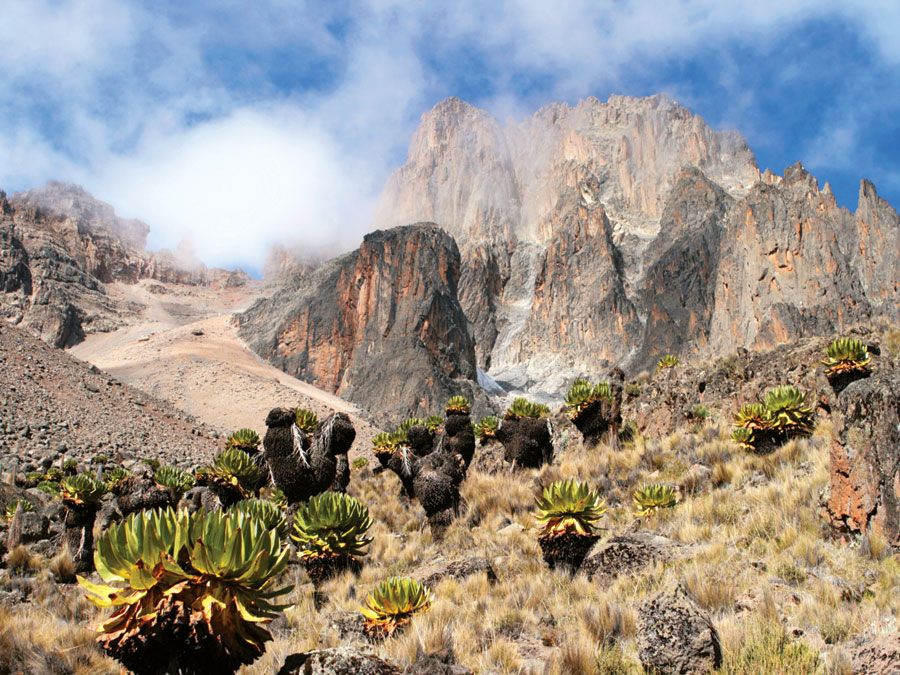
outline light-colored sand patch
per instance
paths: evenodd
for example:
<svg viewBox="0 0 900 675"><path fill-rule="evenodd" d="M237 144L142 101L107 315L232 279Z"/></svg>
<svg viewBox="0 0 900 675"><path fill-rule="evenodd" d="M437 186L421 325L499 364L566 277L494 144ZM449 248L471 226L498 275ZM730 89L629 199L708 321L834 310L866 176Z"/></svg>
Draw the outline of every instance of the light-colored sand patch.
<svg viewBox="0 0 900 675"><path fill-rule="evenodd" d="M207 304L205 294L152 294L143 285L116 290L127 294L129 300L144 304L147 308L141 321L111 333L91 335L70 350L74 356L91 363L129 384L166 401L224 432L245 427L252 428L262 435L265 431L265 416L275 406L301 406L313 409L320 417L338 411L350 414L358 433L354 451L368 453L370 438L377 431L359 418L356 406L286 374L262 360L243 343L231 321L232 311L247 304L247 299L236 294L229 303Z"/></svg>

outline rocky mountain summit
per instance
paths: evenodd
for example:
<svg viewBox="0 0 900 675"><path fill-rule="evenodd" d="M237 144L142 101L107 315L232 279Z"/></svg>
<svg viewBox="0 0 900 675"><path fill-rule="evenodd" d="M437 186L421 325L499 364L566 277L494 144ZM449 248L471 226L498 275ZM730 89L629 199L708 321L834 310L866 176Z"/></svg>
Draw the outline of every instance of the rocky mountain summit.
<svg viewBox="0 0 900 675"><path fill-rule="evenodd" d="M900 257L900 218L869 182L862 180L856 212L849 212L798 163L780 176L759 170L750 149L737 133L712 131L703 120L663 95L639 99L614 96L604 103L590 97L577 105L552 104L521 123L502 126L487 113L452 97L425 114L412 140L407 161L389 180L374 220L377 227L388 227L423 220L434 221L457 239L461 253L460 304L474 327L478 366L507 389L554 395L578 374L599 373L612 362L633 372L653 363L660 353L726 355L738 347L764 349L803 336L832 333L877 315L898 316L896 268Z"/></svg>
<svg viewBox="0 0 900 675"><path fill-rule="evenodd" d="M51 182L42 188L16 194L9 198L0 191L0 315L15 324L27 327L55 346L66 347L79 342L85 334L112 330L124 324L138 309L116 301L106 291L105 285L115 282L132 283L145 279L192 285L231 285L244 283L247 278L243 273L209 269L199 261L176 252L166 251L151 253L145 249L149 227L141 221L118 218L111 206L94 198L81 188L73 185Z"/></svg>
<svg viewBox="0 0 900 675"><path fill-rule="evenodd" d="M360 405L384 419L397 421L412 413L425 415L443 405L450 396L461 393L484 401L476 383L474 340L456 294L460 273L460 255L453 238L432 224L422 223L368 234L358 250L328 262L311 273L295 277L271 297L260 301L238 317L241 336L256 352L290 374Z"/></svg>

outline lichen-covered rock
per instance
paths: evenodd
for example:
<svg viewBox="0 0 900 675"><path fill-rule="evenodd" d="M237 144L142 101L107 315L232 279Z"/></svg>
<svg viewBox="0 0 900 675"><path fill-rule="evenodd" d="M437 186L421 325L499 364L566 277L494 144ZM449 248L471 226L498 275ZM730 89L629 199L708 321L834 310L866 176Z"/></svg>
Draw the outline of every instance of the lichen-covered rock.
<svg viewBox="0 0 900 675"><path fill-rule="evenodd" d="M416 570L413 576L426 586L432 587L445 578L460 580L472 575L484 573L489 582L495 582L497 577L492 565L488 559L481 557L475 557L447 562L441 559L434 560Z"/></svg>
<svg viewBox="0 0 900 675"><path fill-rule="evenodd" d="M659 561L666 561L671 557L674 546L672 541L664 537L646 532L640 532L632 534L617 535L597 544L593 550L589 552L580 569L590 578L607 583L619 575L632 574Z"/></svg>
<svg viewBox="0 0 900 675"><path fill-rule="evenodd" d="M868 675L896 675L900 670L900 634L894 633L881 635L866 641L852 650L851 655L851 663L853 667L853 672Z"/></svg>
<svg viewBox="0 0 900 675"><path fill-rule="evenodd" d="M175 496L168 490L158 485L149 473L140 473L128 477L121 481L114 487L113 491L116 496L117 506L122 516L126 517L132 513L147 509L164 508L175 505Z"/></svg>
<svg viewBox="0 0 900 675"><path fill-rule="evenodd" d="M288 655L282 667L277 675L401 675L402 671L399 667L378 657L373 653L349 647L339 647L303 653Z"/></svg>
<svg viewBox="0 0 900 675"><path fill-rule="evenodd" d="M872 376L852 383L843 390L834 405L835 423L830 458L830 481L825 511L833 525L841 531L855 533L873 531L882 535L894 546L900 546L900 370L883 358Z"/></svg>
<svg viewBox="0 0 900 675"><path fill-rule="evenodd" d="M648 671L675 675L710 672L721 665L722 655L719 636L708 615L693 602L682 589L678 588L674 593L661 593L643 603L638 612L638 647L641 664Z"/></svg>

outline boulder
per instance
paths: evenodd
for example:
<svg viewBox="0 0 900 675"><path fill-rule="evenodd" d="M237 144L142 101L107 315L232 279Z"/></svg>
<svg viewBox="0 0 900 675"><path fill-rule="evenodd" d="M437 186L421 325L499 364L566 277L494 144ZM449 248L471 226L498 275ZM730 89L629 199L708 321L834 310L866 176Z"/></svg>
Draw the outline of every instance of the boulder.
<svg viewBox="0 0 900 675"><path fill-rule="evenodd" d="M632 574L658 561L669 560L674 543L667 538L651 533L639 532L633 534L617 535L597 544L584 560L581 569L589 578L608 583L617 576L624 574Z"/></svg>
<svg viewBox="0 0 900 675"><path fill-rule="evenodd" d="M289 655L276 675L401 675L402 671L395 665L378 657L373 653L348 647L333 648Z"/></svg>
<svg viewBox="0 0 900 675"><path fill-rule="evenodd" d="M722 654L719 636L708 615L693 602L681 587L670 593L661 593L643 603L638 614L638 647L641 664L648 671L675 675L710 672L721 665Z"/></svg>
<svg viewBox="0 0 900 675"><path fill-rule="evenodd" d="M432 587L444 579L449 578L460 580L476 574L485 573L489 582L494 583L498 578L489 560L482 557L471 557L449 562L439 558L419 568L413 576L426 586Z"/></svg>

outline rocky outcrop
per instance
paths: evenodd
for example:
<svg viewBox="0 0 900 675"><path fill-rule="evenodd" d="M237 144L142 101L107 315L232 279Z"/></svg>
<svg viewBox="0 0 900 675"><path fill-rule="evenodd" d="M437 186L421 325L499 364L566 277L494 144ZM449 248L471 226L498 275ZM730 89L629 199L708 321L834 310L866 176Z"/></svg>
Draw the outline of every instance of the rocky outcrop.
<svg viewBox="0 0 900 675"><path fill-rule="evenodd" d="M244 283L247 278L243 273L209 269L184 251L147 253L146 244L149 227L141 221L118 218L111 206L94 198L78 186L52 182L40 189L15 194L9 199L0 194L0 316L35 333L55 346L66 347L79 342L87 333L113 330L124 324L136 309L107 295L105 285L113 282L134 283L145 278L180 284L215 284L227 286Z"/></svg>
<svg viewBox="0 0 900 675"><path fill-rule="evenodd" d="M859 233L876 228L883 247L879 254L895 269L900 255L900 219L883 204L876 219L871 213L869 190L864 182L857 216L837 206L830 191L820 191L814 178L799 164L786 169L784 179L771 184L761 181L729 211L724 224L718 260L714 305L710 324L709 351L720 354L741 346L760 350L810 335L830 335L884 313L890 318L897 316L896 274L862 259L857 252L864 244ZM885 305L884 298L892 298L892 305ZM863 218L874 222L865 226Z"/></svg>
<svg viewBox="0 0 900 675"><path fill-rule="evenodd" d="M758 171L752 154L738 134L717 132L668 97L612 97L605 103L590 98L574 106L552 104L520 123L501 126L485 112L451 98L424 115L411 143L407 161L386 184L374 224L384 227L424 219L436 222L459 241L462 261L459 296L464 311L474 325L478 366L508 391L546 397L559 395L577 375L600 376L612 362L633 373L652 364L661 353L723 357L738 347L764 350L805 336L830 335L879 316L898 318L896 266L900 257L900 219L869 182L863 180L855 214L837 205L829 187L822 188L798 163L782 177Z"/></svg>
<svg viewBox="0 0 900 675"><path fill-rule="evenodd" d="M457 296L460 268L459 250L451 237L432 224L420 224L367 234L360 249L325 264L293 286L286 287L238 316L241 337L258 353L287 372L353 402L393 423L411 415L427 416L439 409L451 395L460 394L483 401L476 384L474 341Z"/></svg>
<svg viewBox="0 0 900 675"><path fill-rule="evenodd" d="M827 513L833 525L843 532L858 533L873 531L881 535L895 548L900 546L900 370L881 359L873 376L849 384L841 393L835 407L835 429L830 458L830 484L826 504Z"/></svg>

